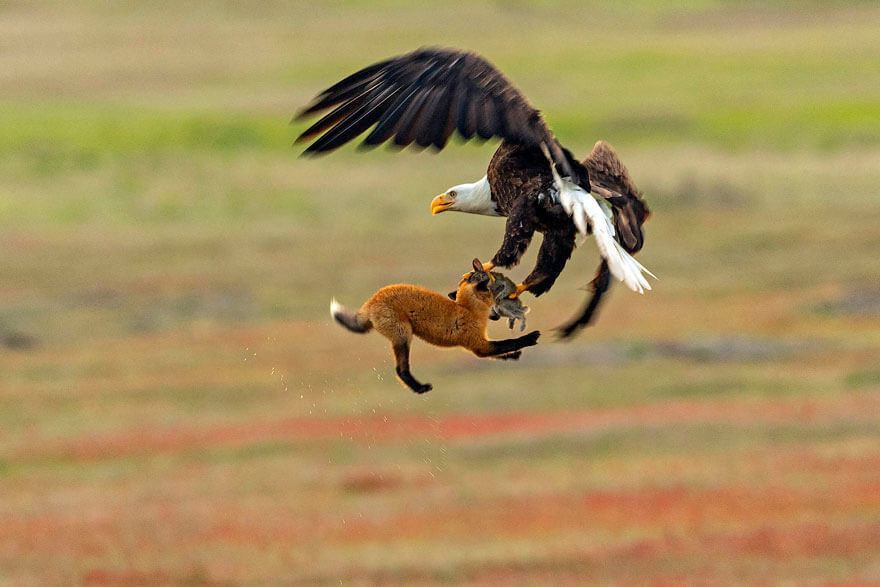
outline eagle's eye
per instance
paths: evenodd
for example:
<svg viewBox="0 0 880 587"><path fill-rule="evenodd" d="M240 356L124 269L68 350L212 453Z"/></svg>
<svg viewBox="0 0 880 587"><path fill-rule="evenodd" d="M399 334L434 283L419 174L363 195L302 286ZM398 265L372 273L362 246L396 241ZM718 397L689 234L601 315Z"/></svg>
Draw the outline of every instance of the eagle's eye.
<svg viewBox="0 0 880 587"><path fill-rule="evenodd" d="M449 197L454 198L456 197L457 193L455 190L450 190L447 194Z"/></svg>

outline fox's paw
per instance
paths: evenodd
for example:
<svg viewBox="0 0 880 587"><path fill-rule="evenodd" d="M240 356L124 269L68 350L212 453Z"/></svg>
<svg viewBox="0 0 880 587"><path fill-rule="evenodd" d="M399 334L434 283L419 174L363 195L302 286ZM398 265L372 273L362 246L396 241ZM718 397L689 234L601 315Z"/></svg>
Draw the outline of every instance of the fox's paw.
<svg viewBox="0 0 880 587"><path fill-rule="evenodd" d="M433 388L432 384L428 383L425 383L416 388L413 389L414 392L418 394L422 394L432 390Z"/></svg>
<svg viewBox="0 0 880 587"><path fill-rule="evenodd" d="M541 334L540 331L536 330L519 338L522 342L523 340L524 346L532 346L537 344L537 341Z"/></svg>

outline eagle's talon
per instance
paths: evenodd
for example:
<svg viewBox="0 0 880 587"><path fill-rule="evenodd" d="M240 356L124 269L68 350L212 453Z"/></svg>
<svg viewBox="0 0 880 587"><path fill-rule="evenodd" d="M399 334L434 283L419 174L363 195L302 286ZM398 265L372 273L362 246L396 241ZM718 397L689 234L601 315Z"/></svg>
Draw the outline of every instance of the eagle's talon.
<svg viewBox="0 0 880 587"><path fill-rule="evenodd" d="M514 299L519 297L523 292L527 291L528 287L526 284L518 284L514 293L510 294L507 299Z"/></svg>

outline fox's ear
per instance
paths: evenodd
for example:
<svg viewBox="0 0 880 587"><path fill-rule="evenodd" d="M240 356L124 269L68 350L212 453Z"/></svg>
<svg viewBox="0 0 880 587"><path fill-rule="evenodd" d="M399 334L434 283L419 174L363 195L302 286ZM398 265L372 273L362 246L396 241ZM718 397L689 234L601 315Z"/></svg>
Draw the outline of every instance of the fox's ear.
<svg viewBox="0 0 880 587"><path fill-rule="evenodd" d="M483 267L481 262L476 258L474 258L472 264L475 271L481 272L483 271Z"/></svg>

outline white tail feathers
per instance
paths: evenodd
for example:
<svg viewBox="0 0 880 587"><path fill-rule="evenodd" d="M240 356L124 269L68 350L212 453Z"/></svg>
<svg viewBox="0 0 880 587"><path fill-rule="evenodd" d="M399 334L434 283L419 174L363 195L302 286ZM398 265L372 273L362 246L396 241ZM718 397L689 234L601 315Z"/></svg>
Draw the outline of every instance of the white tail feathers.
<svg viewBox="0 0 880 587"><path fill-rule="evenodd" d="M585 190L573 183L561 178L551 162L551 170L556 184L559 190L559 201L565 210L572 218L580 234L587 236L587 223L592 227L592 231L601 255L608 263L611 273L633 291L640 293L652 289L644 274L657 278L628 253L615 238L615 231L612 219L612 213L607 203L598 200Z"/></svg>

